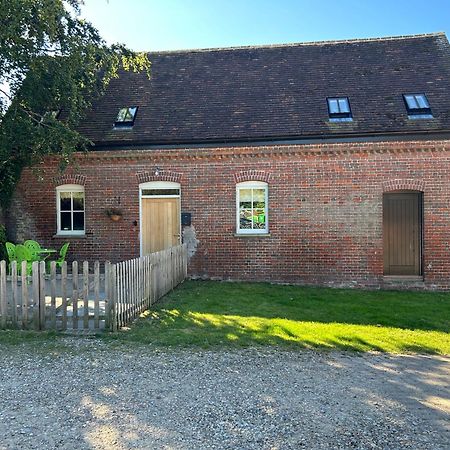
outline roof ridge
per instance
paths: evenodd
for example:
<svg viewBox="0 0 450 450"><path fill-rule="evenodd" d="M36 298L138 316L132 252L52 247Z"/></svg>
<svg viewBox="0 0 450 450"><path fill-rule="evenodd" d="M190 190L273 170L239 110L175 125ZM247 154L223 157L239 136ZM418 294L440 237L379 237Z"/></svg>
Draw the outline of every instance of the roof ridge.
<svg viewBox="0 0 450 450"><path fill-rule="evenodd" d="M289 43L273 44L245 45L241 46L215 47L192 49L164 50L156 50L145 52L151 54L163 54L186 53L208 52L215 51L226 51L250 49L261 49L282 48L306 46L313 46L345 44L364 42L373 42L399 40L404 40L442 36L446 37L445 32L440 31L438 32L406 35L388 36L381 37L359 38L336 40L310 41Z"/></svg>

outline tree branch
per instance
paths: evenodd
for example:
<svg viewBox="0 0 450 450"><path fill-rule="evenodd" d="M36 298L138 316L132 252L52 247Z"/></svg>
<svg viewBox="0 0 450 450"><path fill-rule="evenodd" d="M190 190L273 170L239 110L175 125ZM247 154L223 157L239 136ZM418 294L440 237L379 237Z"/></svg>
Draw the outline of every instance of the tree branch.
<svg viewBox="0 0 450 450"><path fill-rule="evenodd" d="M0 88L0 93L1 93L5 96L10 100L12 101L13 97L10 95L12 94L10 94L3 89Z"/></svg>
<svg viewBox="0 0 450 450"><path fill-rule="evenodd" d="M21 110L27 114L29 118L40 126L51 128L51 126L50 125L43 122L44 116L40 114L33 111L19 103L17 104L21 109ZM0 88L0 93L1 93L5 96L11 101L13 100L13 96L5 91L5 90Z"/></svg>

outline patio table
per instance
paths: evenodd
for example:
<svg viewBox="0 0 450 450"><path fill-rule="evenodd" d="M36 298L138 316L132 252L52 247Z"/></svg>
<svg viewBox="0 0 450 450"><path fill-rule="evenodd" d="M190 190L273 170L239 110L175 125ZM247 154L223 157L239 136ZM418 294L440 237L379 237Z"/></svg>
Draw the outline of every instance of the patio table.
<svg viewBox="0 0 450 450"><path fill-rule="evenodd" d="M47 249L41 248L38 253L43 255L44 260L48 258L51 254L56 253L57 253L57 250L51 249Z"/></svg>

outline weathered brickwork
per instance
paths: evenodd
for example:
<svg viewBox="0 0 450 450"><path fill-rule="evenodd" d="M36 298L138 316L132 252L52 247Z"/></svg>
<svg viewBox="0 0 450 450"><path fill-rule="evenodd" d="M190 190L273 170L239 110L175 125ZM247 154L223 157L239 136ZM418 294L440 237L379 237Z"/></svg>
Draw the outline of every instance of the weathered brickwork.
<svg viewBox="0 0 450 450"><path fill-rule="evenodd" d="M424 201L423 282L415 283L410 287L449 288L450 282L450 141L418 142L351 143L227 148L168 149L141 151L102 151L78 156L76 167L61 178L57 171L57 163L50 159L43 164L40 172L41 180L30 170L25 171L18 187L9 216L9 225L19 239L34 238L50 247L58 247L67 240L71 242L70 257L74 259L122 260L139 255L139 182L158 180L180 181L182 212L192 212L192 227L186 234L198 240L195 254L190 263L190 272L193 276L224 279L258 280L339 286L383 287L383 247L382 200L384 192L407 189L422 191ZM250 180L266 181L269 185L269 236L249 237L236 237L236 183ZM56 238L56 210L55 187L66 181L85 185L86 209L86 236L82 238ZM105 215L105 209L119 206L124 212L123 221L113 222ZM154 174L158 166L160 175Z"/></svg>

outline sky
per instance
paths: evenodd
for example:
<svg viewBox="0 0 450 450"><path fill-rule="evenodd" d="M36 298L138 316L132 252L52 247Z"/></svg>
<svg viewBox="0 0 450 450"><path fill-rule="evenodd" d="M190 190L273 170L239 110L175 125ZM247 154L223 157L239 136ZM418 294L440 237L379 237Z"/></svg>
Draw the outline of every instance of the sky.
<svg viewBox="0 0 450 450"><path fill-rule="evenodd" d="M108 43L121 42L134 51L166 50L284 43L417 34L443 31L450 35L450 0L259 0L86 0L81 15L94 24Z"/></svg>

